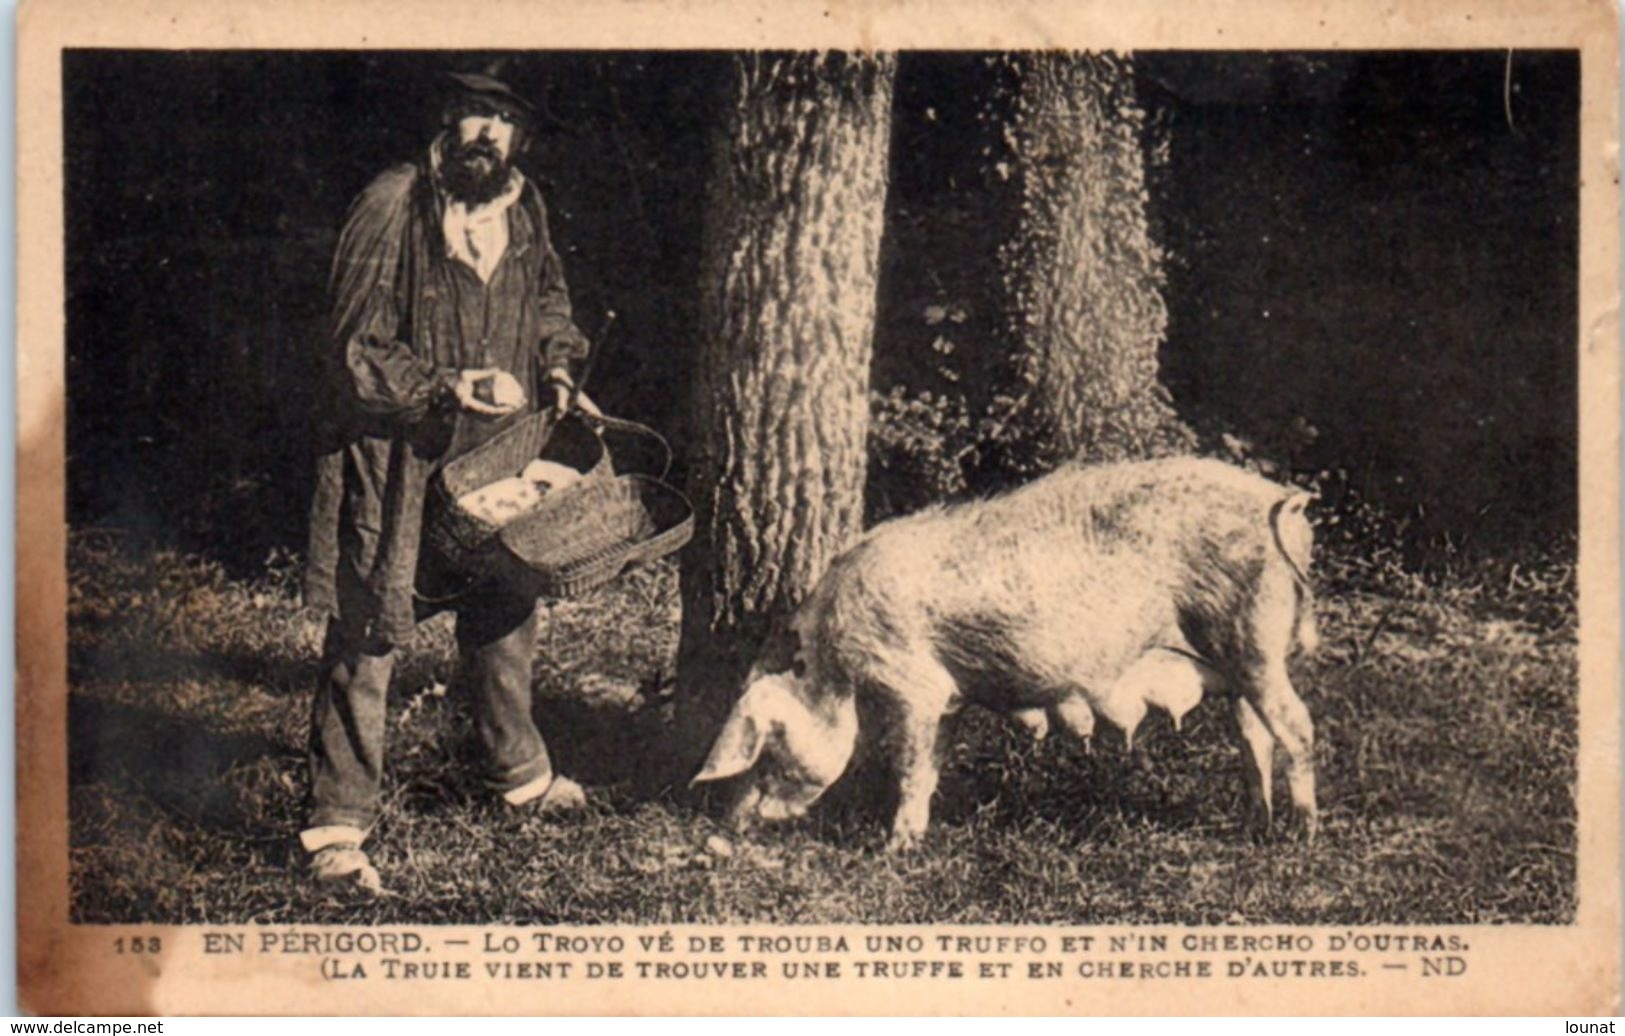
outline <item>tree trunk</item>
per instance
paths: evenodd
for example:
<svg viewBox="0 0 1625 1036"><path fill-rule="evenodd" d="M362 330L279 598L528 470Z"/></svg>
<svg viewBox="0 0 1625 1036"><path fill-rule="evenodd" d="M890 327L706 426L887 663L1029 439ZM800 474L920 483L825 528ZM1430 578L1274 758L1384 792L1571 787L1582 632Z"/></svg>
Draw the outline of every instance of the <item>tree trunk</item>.
<svg viewBox="0 0 1625 1036"><path fill-rule="evenodd" d="M690 773L696 767L770 626L804 598L828 564L862 532L869 380L895 60L889 55L829 54L744 54L734 59L723 127L715 142L700 275L702 339L689 427L693 442L691 493L697 512L695 543L685 552L682 573L684 616L679 659L678 766Z"/></svg>
<svg viewBox="0 0 1625 1036"><path fill-rule="evenodd" d="M1164 453L1187 448L1191 440L1158 380L1158 353L1167 325L1161 252L1149 236L1142 133L1145 115L1136 102L1131 62L1125 55L1058 53L1025 54L1014 60L1015 83L1001 174L1011 177L1020 208L1011 237L1000 247L999 258L1020 387L1015 395L1026 400L1029 442L1043 467L1073 457L1100 460Z"/></svg>

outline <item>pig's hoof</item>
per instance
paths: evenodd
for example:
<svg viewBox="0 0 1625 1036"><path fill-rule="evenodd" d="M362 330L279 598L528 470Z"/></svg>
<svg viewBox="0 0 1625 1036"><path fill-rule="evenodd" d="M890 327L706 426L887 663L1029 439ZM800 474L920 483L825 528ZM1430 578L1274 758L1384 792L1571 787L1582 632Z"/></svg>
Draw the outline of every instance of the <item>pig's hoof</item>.
<svg viewBox="0 0 1625 1036"><path fill-rule="evenodd" d="M1272 841L1272 829L1271 816L1268 811L1249 811L1244 821L1244 826L1248 840L1255 845L1266 845Z"/></svg>
<svg viewBox="0 0 1625 1036"><path fill-rule="evenodd" d="M1292 835L1295 840L1307 845L1312 845L1317 841L1319 830L1319 821L1317 813L1299 813L1295 815L1292 827Z"/></svg>
<svg viewBox="0 0 1625 1036"><path fill-rule="evenodd" d="M921 833L909 831L893 831L886 845L886 852L893 854L912 852L919 848L923 836Z"/></svg>

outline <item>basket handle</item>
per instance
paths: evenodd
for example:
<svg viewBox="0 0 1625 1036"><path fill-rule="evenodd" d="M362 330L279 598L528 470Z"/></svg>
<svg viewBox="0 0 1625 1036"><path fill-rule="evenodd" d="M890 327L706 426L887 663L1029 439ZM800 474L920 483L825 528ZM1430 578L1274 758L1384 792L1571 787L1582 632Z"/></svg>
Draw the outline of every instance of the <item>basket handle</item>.
<svg viewBox="0 0 1625 1036"><path fill-rule="evenodd" d="M588 414L579 410L571 411L589 422L596 423L600 429L608 429L642 435L651 438L657 442L663 451L664 457L659 478L663 482L669 474L674 460L674 451L668 440L660 433L651 427L638 422L602 414Z"/></svg>
<svg viewBox="0 0 1625 1036"><path fill-rule="evenodd" d="M437 596L432 596L422 593L418 588L414 586L412 593L415 600L424 604L436 607L453 603L461 599L474 590L480 582L480 577L468 577L463 585L453 593Z"/></svg>

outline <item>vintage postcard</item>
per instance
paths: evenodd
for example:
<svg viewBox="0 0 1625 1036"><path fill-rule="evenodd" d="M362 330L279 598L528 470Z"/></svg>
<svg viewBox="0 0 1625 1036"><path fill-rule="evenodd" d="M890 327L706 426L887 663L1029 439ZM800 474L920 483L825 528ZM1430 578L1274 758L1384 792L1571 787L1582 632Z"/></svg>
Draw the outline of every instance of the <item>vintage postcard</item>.
<svg viewBox="0 0 1625 1036"><path fill-rule="evenodd" d="M1620 1007L1618 12L1610 1L1288 2L527 3L30 0L19 13L19 953L23 1007L44 1014L1618 1014Z"/></svg>

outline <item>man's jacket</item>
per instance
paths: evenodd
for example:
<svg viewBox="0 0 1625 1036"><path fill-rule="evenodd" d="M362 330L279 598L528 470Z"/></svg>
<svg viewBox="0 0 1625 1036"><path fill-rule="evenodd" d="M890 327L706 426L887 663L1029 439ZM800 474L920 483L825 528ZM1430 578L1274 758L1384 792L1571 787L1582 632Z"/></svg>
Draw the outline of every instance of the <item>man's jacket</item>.
<svg viewBox="0 0 1625 1036"><path fill-rule="evenodd" d="M441 221L443 203L427 163L394 167L373 181L353 206L336 249L331 279L332 317L328 348L318 371L331 393L319 408L317 479L312 505L305 591L306 603L390 644L406 638L415 624L413 599L428 483L440 464L490 437L516 418L490 419L458 411L448 392L458 370L497 367L514 374L526 391L528 410L546 401L543 373L583 359L588 344L572 322L566 285L548 233L545 208L535 186L525 181L518 200L507 209L508 245L487 283L466 264L449 256Z"/></svg>

